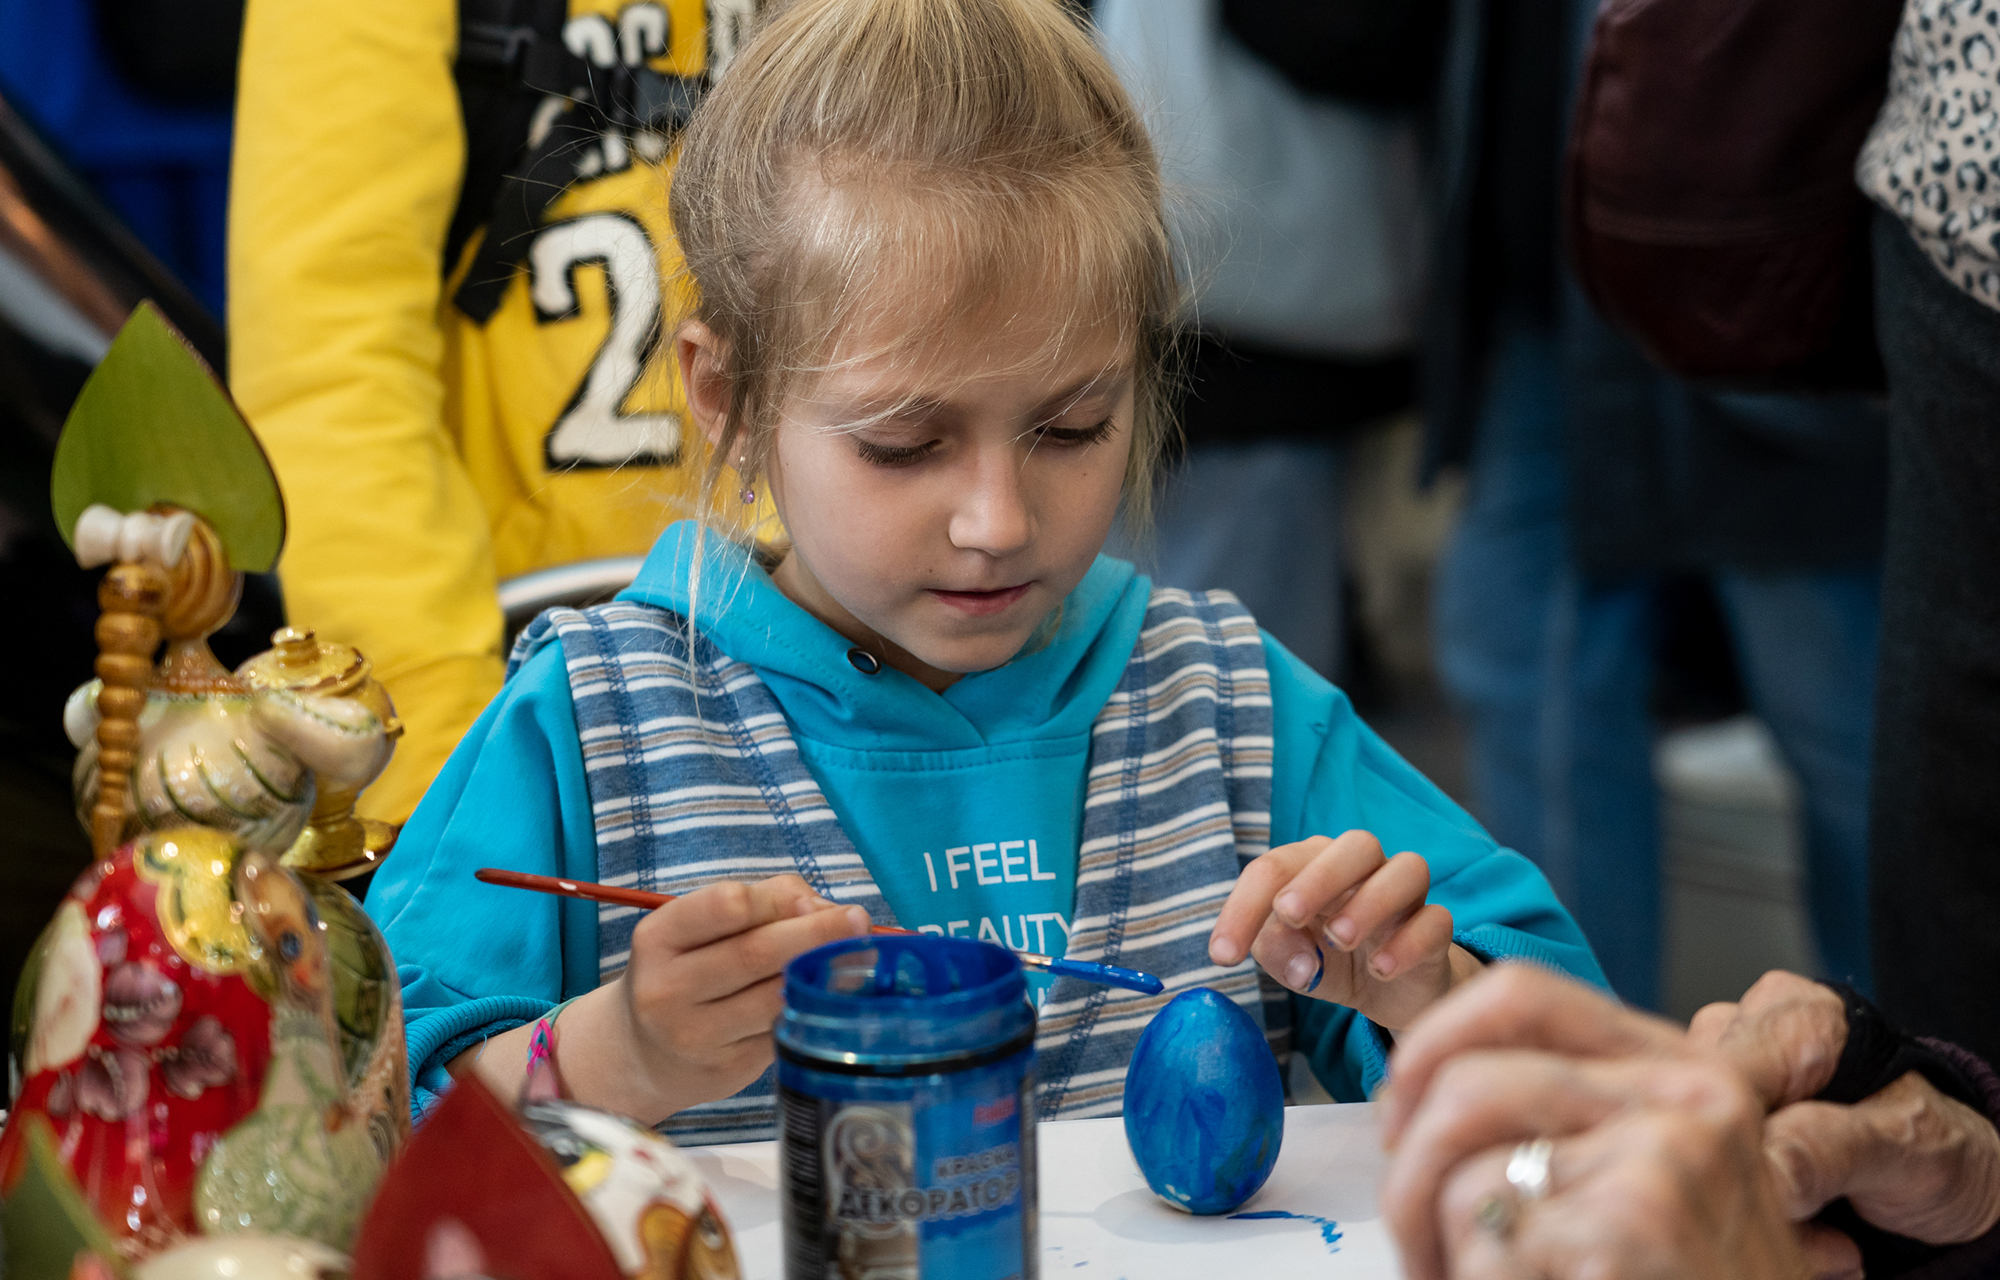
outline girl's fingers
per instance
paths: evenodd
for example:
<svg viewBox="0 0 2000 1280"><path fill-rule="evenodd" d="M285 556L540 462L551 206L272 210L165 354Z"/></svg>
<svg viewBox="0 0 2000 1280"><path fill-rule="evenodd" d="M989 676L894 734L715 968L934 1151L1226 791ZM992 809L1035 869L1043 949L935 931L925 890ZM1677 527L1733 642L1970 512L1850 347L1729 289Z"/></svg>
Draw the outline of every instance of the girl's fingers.
<svg viewBox="0 0 2000 1280"><path fill-rule="evenodd" d="M1296 928L1307 928L1332 909L1335 900L1371 881L1386 861L1379 841L1366 830L1350 830L1317 851L1275 896L1271 909L1285 923Z"/></svg>
<svg viewBox="0 0 2000 1280"><path fill-rule="evenodd" d="M1334 842L1324 837L1314 837L1272 850L1252 861L1240 874L1212 927L1209 948L1211 959L1221 966L1234 966L1250 954L1255 941L1271 913L1273 900L1314 856Z"/></svg>
<svg viewBox="0 0 2000 1280"><path fill-rule="evenodd" d="M680 955L659 969L659 988L680 1008L721 999L780 973L788 962L806 951L836 940L865 936L871 925L865 910L853 906L770 922ZM651 991L636 993L644 1000L657 996Z"/></svg>
<svg viewBox="0 0 2000 1280"><path fill-rule="evenodd" d="M1421 963L1444 955L1452 943L1453 919L1449 910L1437 903L1420 907L1369 957L1368 967L1375 977L1384 981L1393 979Z"/></svg>
<svg viewBox="0 0 2000 1280"><path fill-rule="evenodd" d="M782 1009L784 979L780 975L765 979L719 999L697 1006L688 1013L689 1037L714 1048L722 1058L738 1052L743 1040L769 1036Z"/></svg>
<svg viewBox="0 0 2000 1280"><path fill-rule="evenodd" d="M1340 950L1353 950L1415 912L1426 900L1430 883L1427 861L1413 853L1401 853L1383 863L1380 859L1380 846L1375 844L1376 867L1361 881L1351 900L1324 927L1325 936Z"/></svg>
<svg viewBox="0 0 2000 1280"><path fill-rule="evenodd" d="M633 947L664 956L689 952L758 927L820 909L815 905L824 902L799 876L785 875L750 884L727 882L707 886L652 910L634 928Z"/></svg>
<svg viewBox="0 0 2000 1280"><path fill-rule="evenodd" d="M1252 954L1261 968L1289 988L1310 995L1324 975L1324 957L1313 938L1301 931L1288 927L1275 917L1269 917L1252 947Z"/></svg>

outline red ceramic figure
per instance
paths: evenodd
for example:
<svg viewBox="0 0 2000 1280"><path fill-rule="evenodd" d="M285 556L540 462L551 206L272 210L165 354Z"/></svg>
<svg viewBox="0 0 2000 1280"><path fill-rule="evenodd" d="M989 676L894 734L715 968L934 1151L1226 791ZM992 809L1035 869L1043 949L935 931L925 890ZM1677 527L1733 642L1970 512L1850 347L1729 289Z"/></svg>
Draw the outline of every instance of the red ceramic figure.
<svg viewBox="0 0 2000 1280"><path fill-rule="evenodd" d="M0 1138L0 1195L8 1194L21 1171L21 1117L35 1113L49 1120L61 1162L129 1257L146 1256L189 1234L260 1230L346 1245L386 1154L370 1123L374 1106L350 1088L336 1018L328 935L306 886L267 854L247 853L229 836L202 827L143 836L91 868L71 890L33 956L15 1028L23 1078L9 1127Z"/></svg>

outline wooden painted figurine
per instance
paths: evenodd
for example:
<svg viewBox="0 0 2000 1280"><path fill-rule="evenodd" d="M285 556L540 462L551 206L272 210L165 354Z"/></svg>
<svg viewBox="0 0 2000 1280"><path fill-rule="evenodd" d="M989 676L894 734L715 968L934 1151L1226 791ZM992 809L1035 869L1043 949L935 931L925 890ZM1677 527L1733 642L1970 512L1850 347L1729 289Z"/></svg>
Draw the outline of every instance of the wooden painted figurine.
<svg viewBox="0 0 2000 1280"><path fill-rule="evenodd" d="M165 656L141 673L130 660L150 653L134 644L100 655L101 675L73 693L65 709L65 729L79 750L74 777L79 813L100 843L99 855L134 830L161 830L191 824L229 831L255 851L281 855L290 850L313 815L320 788L343 799L350 815L353 796L386 765L392 747L391 718L358 700L257 683L224 670L207 646L207 636L234 615L241 578L229 568L219 536L191 513L168 510L123 517L101 505L85 511L77 535L78 558L88 567L117 552L119 541L139 546L146 560L120 562L107 579L104 633L121 642L127 634L166 640ZM134 569L156 574L166 583L157 615L145 614L152 592L128 601L121 572ZM179 533L149 539L123 531L155 524Z"/></svg>
<svg viewBox="0 0 2000 1280"><path fill-rule="evenodd" d="M154 310L142 305L84 388L59 443L51 498L81 563L109 565L100 594L98 678L72 696L64 721L79 749L75 793L99 860L79 879L31 956L12 1024L17 1086L0 1152L9 1275L39 1280L38 1258L60 1258L67 1242L109 1237L114 1270L198 1236L249 1232L293 1236L345 1249L385 1165L408 1132L407 1080L398 989L387 947L356 901L337 885L280 865L318 810L321 788L350 797L386 764L396 726L388 702L348 697L360 684L298 688L224 670L205 641L235 610L243 571L270 568L283 541L283 508L267 461L218 384Z"/></svg>
<svg viewBox="0 0 2000 1280"><path fill-rule="evenodd" d="M258 1230L346 1245L387 1154L372 1128L364 1095L350 1087L336 1026L329 946L311 895L299 878L225 833L192 827L145 835L94 866L74 886L29 965L25 1019L17 1014L22 1082L8 1129L0 1138L0 1191L19 1177L24 1115L46 1117L68 1171L128 1257L146 1256L189 1235ZM381 1068L401 1070L401 1054L388 1054Z"/></svg>
<svg viewBox="0 0 2000 1280"><path fill-rule="evenodd" d="M355 1244L353 1280L458 1280L500 1274L520 1280L739 1280L740 1270L731 1235L691 1158L637 1122L569 1102L525 1100L517 1114L468 1074L453 1086L389 1171Z"/></svg>

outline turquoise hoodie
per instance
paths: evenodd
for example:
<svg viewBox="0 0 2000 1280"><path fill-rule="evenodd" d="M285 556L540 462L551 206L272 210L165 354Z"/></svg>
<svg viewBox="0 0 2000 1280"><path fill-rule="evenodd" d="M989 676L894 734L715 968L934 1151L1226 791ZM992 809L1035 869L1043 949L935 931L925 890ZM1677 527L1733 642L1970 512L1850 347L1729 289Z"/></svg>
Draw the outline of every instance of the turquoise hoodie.
<svg viewBox="0 0 2000 1280"><path fill-rule="evenodd" d="M1060 625L1046 647L936 693L892 669L866 676L849 662L850 642L792 602L735 547L709 535L694 620L720 650L755 669L783 708L802 755L901 923L1061 954L1071 911L1091 724L1120 680L1144 618L1151 585L1129 565L1102 556L1066 601ZM599 985L596 905L481 885L471 871L487 865L585 880L598 878L591 808L560 646L550 644L517 670L439 774L371 888L367 904L397 956L419 1109L447 1080L442 1067L465 1048ZM1272 846L1358 828L1374 832L1388 849L1422 852L1432 869L1431 899L1452 910L1459 942L1485 958L1521 957L1603 984L1587 944L1538 871L1518 854L1498 848L1477 824L1363 725L1342 693L1265 635L1273 703ZM1365 1098L1383 1072L1384 1039L1350 1010L1299 997L1294 1026L1315 1073L1337 1098ZM696 526L681 522L663 532L633 586L619 598L688 614Z"/></svg>

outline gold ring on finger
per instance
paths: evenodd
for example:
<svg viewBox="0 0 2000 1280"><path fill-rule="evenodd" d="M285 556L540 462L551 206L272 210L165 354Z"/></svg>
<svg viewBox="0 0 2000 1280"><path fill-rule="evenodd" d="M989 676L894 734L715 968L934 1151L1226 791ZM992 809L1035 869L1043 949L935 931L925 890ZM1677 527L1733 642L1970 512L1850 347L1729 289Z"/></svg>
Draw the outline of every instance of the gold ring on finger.
<svg viewBox="0 0 2000 1280"><path fill-rule="evenodd" d="M1518 1204L1513 1194L1497 1192L1483 1197L1474 1208L1473 1215L1477 1225L1499 1240L1506 1240L1511 1236L1518 1218Z"/></svg>

